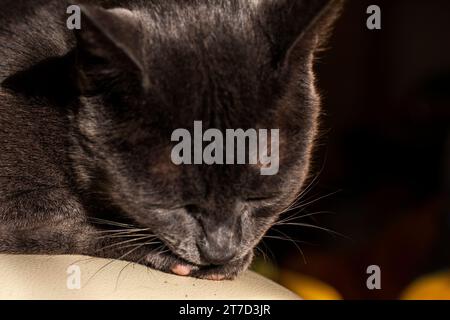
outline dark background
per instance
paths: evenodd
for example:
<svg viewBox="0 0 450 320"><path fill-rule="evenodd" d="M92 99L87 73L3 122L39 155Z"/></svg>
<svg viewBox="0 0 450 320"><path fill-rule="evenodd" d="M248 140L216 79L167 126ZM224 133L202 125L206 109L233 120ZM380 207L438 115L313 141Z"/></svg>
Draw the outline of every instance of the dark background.
<svg viewBox="0 0 450 320"><path fill-rule="evenodd" d="M291 238L312 243L299 245L305 256L306 264L298 250L290 241L266 239L262 248L277 267L316 277L337 289L344 298L351 299L367 298L396 299L407 285L422 275L450 268L450 0L399 0L373 1L349 0L326 51L320 54L317 61L318 85L323 98L322 130L315 155L314 170L320 175L311 189L303 199L303 203L315 201L301 211L297 210L298 216L319 211L331 211L295 220L335 230L350 239L307 227L281 226L276 228ZM373 4L381 6L382 30L368 30L366 26L366 8ZM373 264L381 266L382 290L368 290L366 286L366 268ZM282 236L278 231L271 231L271 236Z"/></svg>

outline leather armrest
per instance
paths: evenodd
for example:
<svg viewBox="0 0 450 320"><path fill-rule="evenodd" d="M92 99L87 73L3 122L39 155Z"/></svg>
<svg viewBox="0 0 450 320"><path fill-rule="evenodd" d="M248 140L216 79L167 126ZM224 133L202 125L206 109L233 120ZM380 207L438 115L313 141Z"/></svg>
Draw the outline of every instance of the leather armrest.
<svg viewBox="0 0 450 320"><path fill-rule="evenodd" d="M178 276L164 273L139 265L126 262L81 256L63 255L57 256L47 255L14 255L0 254L0 299L162 299L221 299L225 300L268 299L299 299L298 296L281 286L251 271L247 271L235 280L229 281L210 281Z"/></svg>

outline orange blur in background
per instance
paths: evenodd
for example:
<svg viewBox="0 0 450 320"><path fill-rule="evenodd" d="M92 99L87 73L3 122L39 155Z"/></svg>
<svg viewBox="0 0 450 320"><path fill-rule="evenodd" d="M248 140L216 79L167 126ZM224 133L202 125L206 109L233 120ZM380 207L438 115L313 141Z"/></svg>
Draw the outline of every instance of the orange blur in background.
<svg viewBox="0 0 450 320"><path fill-rule="evenodd" d="M313 176L320 172L311 189L299 202L309 205L286 215L297 214L294 222L307 223L335 231L344 236L310 227L287 225L270 231L269 235L285 240L267 238L260 246L262 253L253 267L308 299L450 299L450 142L450 2L445 0L419 0L373 1L349 0L327 49L318 58L316 67L318 83L323 99L322 130L315 156ZM370 30L366 29L367 7L373 4L379 5L382 13L382 30ZM369 265L378 265L381 271L381 290L369 290L366 285L367 275L366 270Z"/></svg>

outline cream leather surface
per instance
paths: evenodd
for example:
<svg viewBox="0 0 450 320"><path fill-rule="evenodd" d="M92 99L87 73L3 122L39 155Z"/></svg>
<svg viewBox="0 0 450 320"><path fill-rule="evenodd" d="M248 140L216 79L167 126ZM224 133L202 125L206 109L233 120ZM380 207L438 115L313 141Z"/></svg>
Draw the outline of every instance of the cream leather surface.
<svg viewBox="0 0 450 320"><path fill-rule="evenodd" d="M222 299L226 300L267 299L299 299L298 296L275 283L253 272L249 271L232 281L209 281L177 276L163 273L135 264L128 264L127 262L79 256L64 255L60 256L30 255L0 255L0 299Z"/></svg>

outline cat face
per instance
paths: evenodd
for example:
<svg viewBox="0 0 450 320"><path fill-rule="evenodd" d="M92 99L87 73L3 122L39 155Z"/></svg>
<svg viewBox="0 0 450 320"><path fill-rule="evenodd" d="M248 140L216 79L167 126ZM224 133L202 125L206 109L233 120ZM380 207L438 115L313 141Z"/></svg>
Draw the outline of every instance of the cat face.
<svg viewBox="0 0 450 320"><path fill-rule="evenodd" d="M182 4L166 1L157 6L110 9L83 6L82 27L76 34L78 80L82 94L79 107L73 119L75 127L75 148L72 154L79 180L83 186L103 193L134 222L151 230L171 251L164 259L149 258L156 268L164 269L163 264L172 263L169 256L196 267L221 266L228 277L246 268L251 259L253 249L280 214L295 198L300 191L307 175L312 144L316 132L319 101L313 87L312 58L325 29L332 21L337 9L337 2L321 1L265 1L242 4L236 0L223 5L218 1L195 1ZM204 129L279 129L279 172L275 175L261 175L258 164L226 165L187 164L175 165L171 159L171 134L180 127L192 132L194 121L202 121Z"/></svg>

